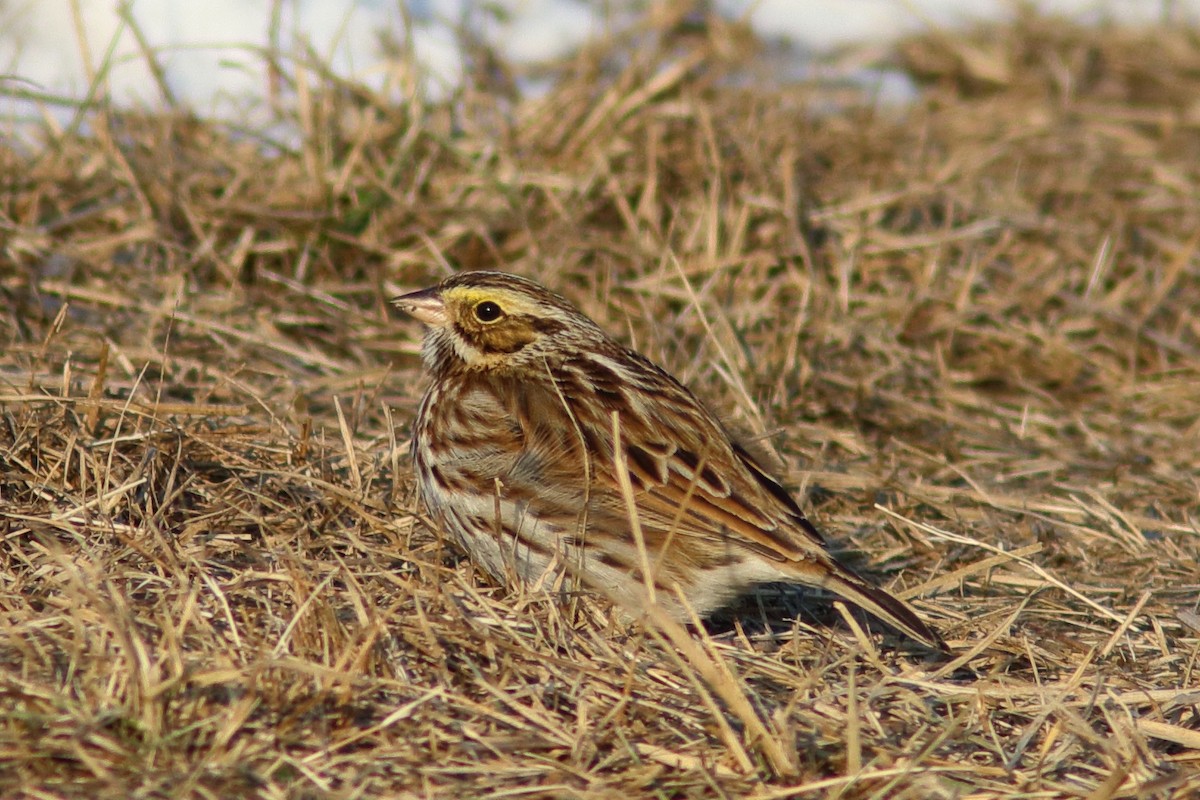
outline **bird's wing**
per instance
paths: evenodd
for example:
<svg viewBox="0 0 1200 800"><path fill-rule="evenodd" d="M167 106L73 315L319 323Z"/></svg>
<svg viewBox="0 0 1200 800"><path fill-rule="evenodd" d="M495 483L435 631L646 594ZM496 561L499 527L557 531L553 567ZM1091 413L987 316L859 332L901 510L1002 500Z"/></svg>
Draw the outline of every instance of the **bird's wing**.
<svg viewBox="0 0 1200 800"><path fill-rule="evenodd" d="M567 420L551 426L561 432L569 424L583 452L570 446L559 446L553 470L563 483L579 484L582 470L588 478L589 526L617 535L631 549L635 536L621 473L627 474L639 531L648 555L663 566L678 568L682 561L702 568L726 564L752 553L777 566L781 576L833 591L926 644L944 650L939 636L904 603L866 581L833 559L825 542L786 490L742 447L733 442L718 421L686 392L652 407L674 415L663 419L629 413L638 407L626 403L614 430L612 417L593 413L597 404L574 404ZM669 547L672 559L658 559ZM634 564L627 550L623 562Z"/></svg>
<svg viewBox="0 0 1200 800"><path fill-rule="evenodd" d="M737 543L771 560L784 561L812 558L814 551L824 551L824 541L791 523L794 503L784 490L763 473L751 471L723 438L710 441L704 450L670 442L623 439L622 444L624 467L628 472L643 527L679 536L710 538L715 541ZM615 483L620 465L603 465L599 473ZM778 495L764 488L762 481L766 481L777 490Z"/></svg>
<svg viewBox="0 0 1200 800"><path fill-rule="evenodd" d="M805 517L789 494L738 445L719 453L721 464L737 464L724 472L715 468L718 458L713 456L711 465L687 450L660 444L658 448L633 442L624 444L631 484L638 488L635 497L647 548L673 530L677 544L685 547L706 542L718 550L741 546L779 564L782 572L798 582L830 590L937 650L947 649L941 639L907 604L867 581L832 558L821 535ZM724 460L726 456L735 456L735 463Z"/></svg>

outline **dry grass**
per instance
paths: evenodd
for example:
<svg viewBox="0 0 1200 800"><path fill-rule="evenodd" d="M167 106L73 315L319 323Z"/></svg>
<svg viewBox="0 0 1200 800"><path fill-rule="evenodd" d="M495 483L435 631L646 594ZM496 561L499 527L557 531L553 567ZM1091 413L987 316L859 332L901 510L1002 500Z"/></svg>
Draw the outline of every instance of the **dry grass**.
<svg viewBox="0 0 1200 800"><path fill-rule="evenodd" d="M80 129L45 129L39 147L0 149L0 764L3 796L351 798L385 796L731 797L1183 797L1199 791L1200 528L1200 33L1183 29L1083 31L1052 20L1027 19L974 37L925 36L903 44L896 61L924 82L914 105L883 109L846 82L799 86L771 81L770 56L737 26L647 24L542 71L552 89L536 100L488 90L486 69L450 103L384 97L322 77L315 65L280 59L279 115L304 133L295 147L172 112L140 115L89 106ZM405 438L421 385L415 323L391 319L386 300L452 268L500 267L544 280L683 377L745 430L766 435L819 524L869 572L910 595L965 656L942 664L842 617L824 598L764 595L705 633L622 625L588 601L569 608L493 587L416 519Z"/></svg>

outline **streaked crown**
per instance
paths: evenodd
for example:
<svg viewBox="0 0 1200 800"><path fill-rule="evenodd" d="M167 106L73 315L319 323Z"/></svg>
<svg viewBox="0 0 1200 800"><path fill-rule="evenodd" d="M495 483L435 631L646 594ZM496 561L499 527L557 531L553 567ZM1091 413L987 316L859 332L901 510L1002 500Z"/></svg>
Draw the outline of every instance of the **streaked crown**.
<svg viewBox="0 0 1200 800"><path fill-rule="evenodd" d="M532 281L510 274L495 272L467 272L454 275L436 286L395 298L392 303L428 325L423 354L431 371L442 372L457 366L472 369L496 369L519 368L562 351L565 345L607 337L596 325L564 299Z"/></svg>

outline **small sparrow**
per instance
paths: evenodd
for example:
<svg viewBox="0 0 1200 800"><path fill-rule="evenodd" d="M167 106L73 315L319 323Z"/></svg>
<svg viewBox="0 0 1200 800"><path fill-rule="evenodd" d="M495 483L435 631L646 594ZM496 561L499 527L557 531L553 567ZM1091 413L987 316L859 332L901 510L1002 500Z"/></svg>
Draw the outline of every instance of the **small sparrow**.
<svg viewBox="0 0 1200 800"><path fill-rule="evenodd" d="M785 581L827 589L931 648L946 649L941 639L910 606L841 565L790 495L686 387L642 355L620 344L563 298L530 280L496 271L455 274L434 287L394 298L395 305L427 325L421 356L432 379L415 422L412 450L421 498L433 521L457 540L475 562L500 582L518 580L553 588L583 587L599 591L634 611L649 595L680 622L690 619L685 605L704 618L758 583Z"/></svg>

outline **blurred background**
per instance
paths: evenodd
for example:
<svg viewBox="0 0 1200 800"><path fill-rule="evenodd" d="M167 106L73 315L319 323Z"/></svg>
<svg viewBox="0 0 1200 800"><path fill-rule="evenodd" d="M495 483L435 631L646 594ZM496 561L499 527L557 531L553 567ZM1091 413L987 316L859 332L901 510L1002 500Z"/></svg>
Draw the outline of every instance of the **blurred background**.
<svg viewBox="0 0 1200 800"><path fill-rule="evenodd" d="M267 54L306 52L338 73L382 92L397 85L395 64L419 65L422 89L433 97L460 84L471 47L485 45L504 63L526 65L561 58L582 43L623 25L632 16L680 5L616 0L301 0L215 0L201 4L172 0L0 0L0 69L9 118L33 113L27 101L79 98L96 85L117 102L153 106L182 103L203 116L244 116L248 104L272 92ZM1000 0L714 0L688 4L693 23L713 17L748 25L761 40L774 43L789 60L781 69L803 70L806 54L890 40L930 28L953 30L973 23L1003 21L1023 8L1093 24L1116 22L1129 25L1195 20L1200 14L1200 0L1038 0L1026 4Z"/></svg>

